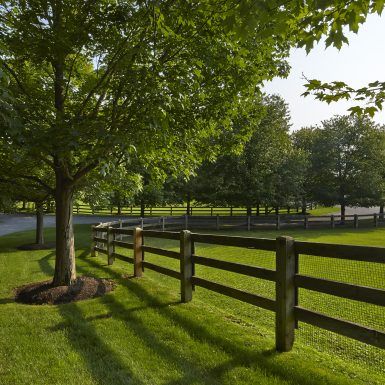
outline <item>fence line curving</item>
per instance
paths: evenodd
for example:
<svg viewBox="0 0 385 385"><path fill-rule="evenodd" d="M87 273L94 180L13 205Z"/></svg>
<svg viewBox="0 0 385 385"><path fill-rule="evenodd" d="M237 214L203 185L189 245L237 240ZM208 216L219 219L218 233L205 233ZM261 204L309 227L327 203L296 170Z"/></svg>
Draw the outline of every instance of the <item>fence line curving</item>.
<svg viewBox="0 0 385 385"><path fill-rule="evenodd" d="M242 301L269 311L275 314L276 349L283 352L291 350L295 340L295 332L298 327L305 324L314 328L326 330L381 350L385 349L385 284L383 277L385 270L385 248L380 247L344 245L297 241L290 237L280 237L269 239L196 233L186 229L186 217L181 217L178 221L167 223L164 218L138 219L133 220L104 223L92 227L92 257L100 253L107 256L110 266L116 258L134 265L134 277L141 277L145 268L173 278L180 281L181 301L188 302L192 300L195 287L200 287ZM275 261L275 269L260 266L255 266L212 258L202 255L196 249L196 244L208 244L234 247L270 252ZM196 273L196 266L203 266L271 282L276 285L271 297L250 292L211 280ZM162 266L144 259L145 252L179 261L179 270ZM150 246L145 241L150 238L179 241L179 251ZM333 301L342 309L344 303L339 300L354 302L354 308L336 315L329 312ZM324 296L332 296L334 301L313 299ZM119 249L133 250L131 256L124 255ZM330 268L331 264L330 260L338 262L334 270ZM351 321L356 315L363 323ZM180 231L170 231L169 227L179 227ZM322 267L315 272L314 267L317 262ZM329 277L321 276L324 272L332 273ZM344 273L344 269L350 271L349 277ZM356 264L365 263L362 269Z"/></svg>

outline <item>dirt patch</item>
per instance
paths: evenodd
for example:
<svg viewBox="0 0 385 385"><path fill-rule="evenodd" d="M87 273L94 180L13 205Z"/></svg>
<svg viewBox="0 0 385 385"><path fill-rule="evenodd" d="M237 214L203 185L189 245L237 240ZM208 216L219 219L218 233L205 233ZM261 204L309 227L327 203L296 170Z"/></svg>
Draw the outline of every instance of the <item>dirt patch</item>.
<svg viewBox="0 0 385 385"><path fill-rule="evenodd" d="M33 250L44 250L51 249L55 248L55 243L50 243L40 244L35 243L31 244L27 244L23 245L17 247L18 250Z"/></svg>
<svg viewBox="0 0 385 385"><path fill-rule="evenodd" d="M53 286L51 281L47 281L29 284L18 288L15 291L15 298L16 302L39 305L44 304L60 304L89 299L101 296L113 290L116 286L115 282L111 280L83 276L78 278L74 284L70 286Z"/></svg>

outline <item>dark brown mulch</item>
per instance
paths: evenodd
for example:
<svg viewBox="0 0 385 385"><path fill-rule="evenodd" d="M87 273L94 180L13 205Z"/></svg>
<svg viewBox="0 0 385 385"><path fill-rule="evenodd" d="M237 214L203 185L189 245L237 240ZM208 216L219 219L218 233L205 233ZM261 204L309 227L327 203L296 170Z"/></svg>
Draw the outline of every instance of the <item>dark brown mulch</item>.
<svg viewBox="0 0 385 385"><path fill-rule="evenodd" d="M53 286L51 281L47 281L29 284L20 287L15 290L15 300L20 303L41 305L42 304L60 304L89 299L101 296L115 289L116 284L111 280L83 276L78 278L74 284L70 286Z"/></svg>
<svg viewBox="0 0 385 385"><path fill-rule="evenodd" d="M28 244L22 245L17 247L18 250L44 250L51 249L55 248L55 243L50 243L40 244L34 243L32 244Z"/></svg>

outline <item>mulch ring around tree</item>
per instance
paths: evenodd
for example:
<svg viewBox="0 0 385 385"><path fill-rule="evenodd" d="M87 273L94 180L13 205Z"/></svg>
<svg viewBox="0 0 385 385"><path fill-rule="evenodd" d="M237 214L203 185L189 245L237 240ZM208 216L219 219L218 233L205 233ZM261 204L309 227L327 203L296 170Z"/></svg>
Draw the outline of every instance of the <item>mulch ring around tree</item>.
<svg viewBox="0 0 385 385"><path fill-rule="evenodd" d="M25 285L15 289L15 301L26 304L33 304L37 305L48 304L53 305L67 303L89 299L102 296L107 293L113 291L116 286L115 282L109 279L96 278L83 276L84 277L78 277L75 283L70 286L53 286L51 281L46 281L35 283Z"/></svg>

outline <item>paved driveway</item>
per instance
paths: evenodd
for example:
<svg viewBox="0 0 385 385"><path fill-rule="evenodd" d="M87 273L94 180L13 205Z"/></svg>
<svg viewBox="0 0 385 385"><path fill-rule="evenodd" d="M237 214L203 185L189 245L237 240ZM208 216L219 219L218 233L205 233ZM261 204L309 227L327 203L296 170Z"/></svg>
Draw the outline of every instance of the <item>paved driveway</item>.
<svg viewBox="0 0 385 385"><path fill-rule="evenodd" d="M35 215L27 214L15 214L11 215L7 214L0 214L0 236L20 231L31 230L35 228L36 224L36 219ZM76 215L74 218L74 224L94 224L102 222L114 221L123 218L116 216L98 216ZM51 215L46 215L44 218L44 227L55 227L55 216Z"/></svg>
<svg viewBox="0 0 385 385"><path fill-rule="evenodd" d="M36 222L36 217L32 214L15 214L11 215L7 214L0 214L0 236L20 231L31 230L35 228ZM96 224L102 222L107 222L122 219L127 219L127 217L111 216L102 216L80 215L74 215L74 224ZM364 208L360 207L357 208L353 207L348 207L346 210L346 214L371 214L379 212L379 207ZM51 215L44 216L44 227L55 227L55 216ZM337 210L334 214L340 214Z"/></svg>

